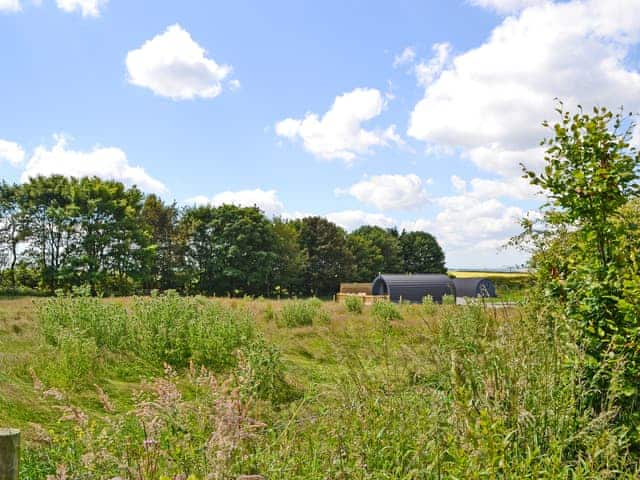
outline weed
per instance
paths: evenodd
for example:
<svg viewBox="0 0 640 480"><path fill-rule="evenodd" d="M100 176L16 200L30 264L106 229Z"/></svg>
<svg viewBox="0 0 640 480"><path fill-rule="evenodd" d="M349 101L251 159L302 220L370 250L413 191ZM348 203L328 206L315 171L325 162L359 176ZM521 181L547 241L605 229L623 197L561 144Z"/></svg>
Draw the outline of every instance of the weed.
<svg viewBox="0 0 640 480"><path fill-rule="evenodd" d="M356 296L347 296L344 301L345 305L347 311L351 313L361 314L363 311L363 305L364 305L363 301L360 297Z"/></svg>
<svg viewBox="0 0 640 480"><path fill-rule="evenodd" d="M379 320L389 322L395 320L401 320L402 316L400 312L397 308L392 302L385 300L381 300L374 303L371 309L371 313L373 317Z"/></svg>

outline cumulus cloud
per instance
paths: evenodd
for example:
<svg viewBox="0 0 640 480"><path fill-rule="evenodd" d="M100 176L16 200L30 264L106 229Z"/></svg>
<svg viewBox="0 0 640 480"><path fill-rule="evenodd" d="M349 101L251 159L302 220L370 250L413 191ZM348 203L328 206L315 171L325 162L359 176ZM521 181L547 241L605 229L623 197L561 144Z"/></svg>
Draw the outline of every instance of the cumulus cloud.
<svg viewBox="0 0 640 480"><path fill-rule="evenodd" d="M531 185L527 179L520 177L516 177L501 179L494 179L474 178L469 181L464 180L456 175L451 176L452 185L456 193L474 198L484 199L493 198L507 198L519 200L530 200L536 198L539 192L539 189Z"/></svg>
<svg viewBox="0 0 640 480"><path fill-rule="evenodd" d="M17 12L21 10L21 7L20 0L0 0L0 12Z"/></svg>
<svg viewBox="0 0 640 480"><path fill-rule="evenodd" d="M408 64L412 63L415 59L416 55L415 49L409 46L404 49L401 53L397 54L394 58L393 67L396 68Z"/></svg>
<svg viewBox="0 0 640 480"><path fill-rule="evenodd" d="M562 98L570 109L579 104L623 105L635 110L640 104L640 73L627 67L624 60L640 35L640 16L627 13L640 10L640 0L574 1L559 3L543 3L525 9L516 17L507 17L491 34L483 45L456 56L445 70L426 88L424 97L415 107L411 115L408 135L428 143L461 148L472 161L482 168L502 174L513 174L520 162L542 162L538 142L546 133L540 125L542 120L553 116L554 97ZM497 4L508 2L485 2Z"/></svg>
<svg viewBox="0 0 640 480"><path fill-rule="evenodd" d="M451 45L445 42L443 43L435 43L432 47L434 54L430 60L421 62L415 66L415 72L418 83L425 88L432 84L433 82L443 70L450 55L451 49Z"/></svg>
<svg viewBox="0 0 640 480"><path fill-rule="evenodd" d="M281 215L284 209L283 204L278 198L276 190L270 190L266 191L258 188L253 190L229 191L221 192L210 198L203 196L196 196L186 201L187 204L219 206L225 204L229 204L244 207L250 207L257 206L268 216L274 216Z"/></svg>
<svg viewBox="0 0 640 480"><path fill-rule="evenodd" d="M146 191L161 193L166 191L164 184L148 175L142 167L131 166L124 151L115 147L95 147L88 152L76 151L69 148L66 136L56 135L55 144L50 148L46 146L38 146L28 161L21 177L21 181L26 181L30 178L40 175L47 176L56 174L76 177L93 176L120 181L126 184L135 185Z"/></svg>
<svg viewBox="0 0 640 480"><path fill-rule="evenodd" d="M322 117L314 113L307 113L303 119L287 118L277 123L275 129L277 135L291 140L301 139L305 149L320 158L329 160L334 159L341 159L347 162L353 161L358 155L370 153L373 147L385 146L391 143L403 143L394 124L383 130L367 130L361 124L377 117L382 113L385 102L382 94L377 89L357 88L352 91L336 97L332 106Z"/></svg>
<svg viewBox="0 0 640 480"><path fill-rule="evenodd" d="M447 197L443 197L437 200L442 209L433 220L420 219L402 223L401 227L409 231L418 230L424 230L432 232L444 246L450 249L468 248L477 245L481 242L493 240L497 238L508 238L519 231L518 221L525 215L525 211L518 207L506 205L494 198L488 199L479 199L470 195L456 195Z"/></svg>
<svg viewBox="0 0 640 480"><path fill-rule="evenodd" d="M107 4L108 0L57 0L57 7L67 12L75 12L77 11L81 13L83 17L96 17L100 16L101 8Z"/></svg>
<svg viewBox="0 0 640 480"><path fill-rule="evenodd" d="M176 100L193 99L198 97L205 98L213 98L219 95L223 89L223 82L233 68L227 65L220 65L207 56L206 50L193 40L190 34L179 25L175 24L167 28L164 32L145 42L140 48L128 52L126 59L128 79L131 84L151 89L155 94ZM234 88L240 85L237 80L232 80L230 87Z"/></svg>
<svg viewBox="0 0 640 480"><path fill-rule="evenodd" d="M382 214L369 213L359 210L346 210L344 211L334 212L324 215L328 220L340 226L346 230L351 231L363 225L373 225L385 228L393 227L395 223L393 219Z"/></svg>
<svg viewBox="0 0 640 480"><path fill-rule="evenodd" d="M420 177L414 174L406 175L383 175L373 176L356 183L346 189L336 189L336 193L340 195L350 195L363 203L371 205L382 211L393 210L405 210L412 209L425 204L428 200L428 195L423 182Z"/></svg>
<svg viewBox="0 0 640 480"><path fill-rule="evenodd" d="M482 7L491 9L502 14L513 13L524 9L528 7L545 3L548 0L470 0L471 4Z"/></svg>
<svg viewBox="0 0 640 480"><path fill-rule="evenodd" d="M9 162L11 165L16 166L23 162L25 157L25 153L23 149L19 144L5 140L0 139L0 162L5 161Z"/></svg>

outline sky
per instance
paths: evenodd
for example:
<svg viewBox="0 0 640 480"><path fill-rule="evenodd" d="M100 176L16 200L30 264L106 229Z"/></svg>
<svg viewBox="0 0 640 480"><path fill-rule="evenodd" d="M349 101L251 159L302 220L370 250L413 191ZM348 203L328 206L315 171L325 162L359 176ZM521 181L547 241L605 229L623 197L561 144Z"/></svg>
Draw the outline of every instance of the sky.
<svg viewBox="0 0 640 480"><path fill-rule="evenodd" d="M599 105L634 111L640 110L640 0L393 0L275 0L271 1L153 0L0 0L0 178L17 183L39 174L94 175L118 180L182 205L235 203L260 206L267 215L289 218L320 214L349 230L364 224L432 232L443 246L449 266L500 268L525 262L526 254L501 247L518 231L521 217L534 217L544 199L522 179L520 163L536 171L544 165L544 152L538 143L550 133L541 126L542 120L555 120L556 97L569 109ZM640 127L634 139L640 144Z"/></svg>

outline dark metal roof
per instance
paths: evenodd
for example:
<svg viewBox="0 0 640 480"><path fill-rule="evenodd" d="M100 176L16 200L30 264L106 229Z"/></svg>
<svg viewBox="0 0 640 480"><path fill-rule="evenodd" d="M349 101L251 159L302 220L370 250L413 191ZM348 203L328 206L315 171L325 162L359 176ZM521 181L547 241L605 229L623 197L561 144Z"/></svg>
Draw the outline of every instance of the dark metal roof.
<svg viewBox="0 0 640 480"><path fill-rule="evenodd" d="M392 301L399 301L400 299L413 302L421 302L424 297L429 295L437 302L441 302L444 295L455 295L455 286L453 280L445 274L381 274L372 282L372 293L375 295L389 295Z"/></svg>
<svg viewBox="0 0 640 480"><path fill-rule="evenodd" d="M456 295L459 297L496 297L495 286L490 280L483 278L454 278L454 282L456 290Z"/></svg>

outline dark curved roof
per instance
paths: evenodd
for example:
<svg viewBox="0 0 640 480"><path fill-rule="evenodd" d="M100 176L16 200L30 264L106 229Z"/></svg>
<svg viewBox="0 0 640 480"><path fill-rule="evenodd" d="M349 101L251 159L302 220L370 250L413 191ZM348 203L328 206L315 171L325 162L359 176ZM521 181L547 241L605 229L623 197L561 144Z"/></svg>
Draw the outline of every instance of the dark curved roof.
<svg viewBox="0 0 640 480"><path fill-rule="evenodd" d="M421 302L424 297L429 295L437 302L441 302L444 295L455 295L455 286L453 280L445 274L381 274L372 282L372 291L373 295L389 295L392 301L399 301L400 299L412 302Z"/></svg>
<svg viewBox="0 0 640 480"><path fill-rule="evenodd" d="M496 297L495 286L490 280L483 278L457 278L453 279L458 297Z"/></svg>

